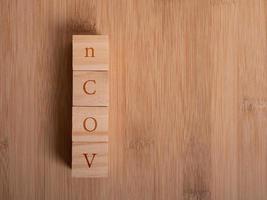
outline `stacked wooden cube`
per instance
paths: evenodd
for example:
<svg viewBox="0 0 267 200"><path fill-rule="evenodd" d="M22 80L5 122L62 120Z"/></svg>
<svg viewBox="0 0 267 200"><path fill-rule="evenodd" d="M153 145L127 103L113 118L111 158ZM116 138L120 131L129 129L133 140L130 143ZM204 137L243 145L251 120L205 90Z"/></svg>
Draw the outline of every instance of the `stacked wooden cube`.
<svg viewBox="0 0 267 200"><path fill-rule="evenodd" d="M72 120L72 177L104 177L108 176L108 115L109 97L108 72L109 64L108 37L103 35L73 35L73 97Z"/></svg>

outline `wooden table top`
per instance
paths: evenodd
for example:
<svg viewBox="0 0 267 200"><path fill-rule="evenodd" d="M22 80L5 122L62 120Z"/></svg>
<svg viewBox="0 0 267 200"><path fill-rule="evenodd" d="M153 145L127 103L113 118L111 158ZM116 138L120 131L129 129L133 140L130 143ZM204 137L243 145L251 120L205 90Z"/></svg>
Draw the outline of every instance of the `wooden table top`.
<svg viewBox="0 0 267 200"><path fill-rule="evenodd" d="M1 26L0 39L0 200L107 200L175 200L264 200L267 196L267 17L267 0L76 0L45 0L11 1L1 0L0 13ZM71 176L72 57L71 43L73 34L98 34L109 35L110 52L109 151L109 178L71 178Z"/></svg>

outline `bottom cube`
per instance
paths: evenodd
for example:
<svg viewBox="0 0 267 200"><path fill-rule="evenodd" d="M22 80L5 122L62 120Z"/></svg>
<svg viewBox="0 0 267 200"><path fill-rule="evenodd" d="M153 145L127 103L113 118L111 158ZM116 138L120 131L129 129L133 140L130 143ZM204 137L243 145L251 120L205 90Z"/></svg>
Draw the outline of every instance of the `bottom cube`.
<svg viewBox="0 0 267 200"><path fill-rule="evenodd" d="M107 177L108 175L108 143L91 143L83 142L81 143L73 143L72 146L72 176L75 177Z"/></svg>

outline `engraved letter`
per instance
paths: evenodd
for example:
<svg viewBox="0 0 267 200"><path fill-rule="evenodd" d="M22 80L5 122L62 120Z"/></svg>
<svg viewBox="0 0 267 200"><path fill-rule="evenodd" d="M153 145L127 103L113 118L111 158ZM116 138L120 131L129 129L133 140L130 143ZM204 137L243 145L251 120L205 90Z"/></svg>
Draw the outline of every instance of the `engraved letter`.
<svg viewBox="0 0 267 200"><path fill-rule="evenodd" d="M95 84L96 84L96 81L94 80L87 80L83 85L83 89L86 94L91 95L95 94L96 92L96 90L95 90L92 92L87 91L86 87L87 83L92 82Z"/></svg>
<svg viewBox="0 0 267 200"><path fill-rule="evenodd" d="M91 48L85 48L86 52L85 58L86 57L95 57L95 55L94 48L90 47ZM89 53L90 52L92 53Z"/></svg>
<svg viewBox="0 0 267 200"><path fill-rule="evenodd" d="M87 162L89 169L91 167L94 159L96 155L96 153L94 153L92 154L92 158L90 162L88 158L88 153L83 153L84 156Z"/></svg>
<svg viewBox="0 0 267 200"><path fill-rule="evenodd" d="M96 130L97 126L97 120L96 119L92 117L89 117L85 119L83 123L83 126L85 130L89 132L94 132L92 131ZM92 129L88 129L86 125L86 123L88 119L89 119L93 120L94 124L94 127Z"/></svg>

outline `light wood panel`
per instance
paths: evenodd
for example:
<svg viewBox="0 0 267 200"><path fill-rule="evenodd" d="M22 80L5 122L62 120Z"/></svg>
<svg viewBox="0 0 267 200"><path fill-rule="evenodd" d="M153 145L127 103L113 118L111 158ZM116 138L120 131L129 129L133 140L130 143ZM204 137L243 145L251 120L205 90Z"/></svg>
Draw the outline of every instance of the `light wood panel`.
<svg viewBox="0 0 267 200"><path fill-rule="evenodd" d="M266 89L267 83L266 74L266 36L267 4L265 0L141 0L86 0L6 1L2 0L0 9L1 30L0 55L1 60L0 77L0 199L47 199L51 200L86 199L151 199L252 200L264 200L267 195L267 172ZM71 34L108 34L110 39L110 74L109 159L110 173L108 179L71 179L71 150L72 65L71 56Z"/></svg>

